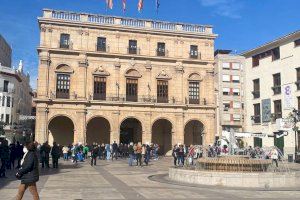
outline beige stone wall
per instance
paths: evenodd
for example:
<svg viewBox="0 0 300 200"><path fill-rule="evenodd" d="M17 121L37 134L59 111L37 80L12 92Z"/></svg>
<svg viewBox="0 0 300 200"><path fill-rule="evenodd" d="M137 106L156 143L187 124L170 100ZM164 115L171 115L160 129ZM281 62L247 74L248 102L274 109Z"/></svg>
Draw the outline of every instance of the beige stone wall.
<svg viewBox="0 0 300 200"><path fill-rule="evenodd" d="M142 123L142 142L151 142L152 124L159 119L168 119L172 124L172 144L184 143L184 132L185 124L191 120L196 120L204 124L204 144L210 144L214 142L215 124L215 107L213 65L214 35L190 35L169 33L165 31L155 32L144 29L129 29L125 30L111 26L83 26L53 21L46 21L40 20L41 32L40 46L38 50L40 59L37 98L37 114L36 137L40 143L48 139L48 123L56 116L64 115L70 118L74 124L74 142L86 142L86 127L90 119L98 116L103 117L109 121L111 142L115 140L119 142L120 125L125 118L136 118ZM169 95L169 103L149 103L141 101L137 102L115 101L93 101L94 73L106 74L107 86L106 90L107 96L116 96L118 88L116 83L118 83L120 96L126 95L126 72L131 69L136 70L141 76L138 80L138 97L150 96L157 97L157 77L168 79ZM70 99L55 99L56 83L56 77L59 72L69 73L71 77ZM185 101L189 94L189 76L196 73L200 81L200 101L199 105L189 104ZM61 32L70 34L72 44L70 49L59 49L59 40ZM129 38L137 40L139 52L137 55L128 55L127 51ZM97 37L107 37L107 52L102 53L96 51ZM156 57L157 42L165 42L167 52L165 57ZM198 45L198 49L201 55L201 59L189 59L190 45ZM63 69L59 68L62 64L68 66Z"/></svg>

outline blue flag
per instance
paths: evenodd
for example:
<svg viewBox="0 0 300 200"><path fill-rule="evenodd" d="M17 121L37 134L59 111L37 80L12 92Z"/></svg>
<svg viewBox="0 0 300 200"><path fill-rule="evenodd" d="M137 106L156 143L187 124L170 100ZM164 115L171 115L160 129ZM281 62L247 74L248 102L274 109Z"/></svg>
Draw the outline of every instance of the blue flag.
<svg viewBox="0 0 300 200"><path fill-rule="evenodd" d="M158 10L160 5L160 1L158 0L156 0L156 11L158 14Z"/></svg>

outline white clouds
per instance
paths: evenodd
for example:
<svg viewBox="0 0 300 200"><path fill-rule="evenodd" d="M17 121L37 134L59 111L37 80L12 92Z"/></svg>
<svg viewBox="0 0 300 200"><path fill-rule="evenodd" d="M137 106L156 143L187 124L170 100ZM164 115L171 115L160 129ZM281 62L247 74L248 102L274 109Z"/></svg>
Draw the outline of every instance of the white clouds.
<svg viewBox="0 0 300 200"><path fill-rule="evenodd" d="M241 18L240 11L242 9L243 5L241 2L242 1L234 0L199 0L204 7L209 7L213 8L213 14L236 19L238 18Z"/></svg>

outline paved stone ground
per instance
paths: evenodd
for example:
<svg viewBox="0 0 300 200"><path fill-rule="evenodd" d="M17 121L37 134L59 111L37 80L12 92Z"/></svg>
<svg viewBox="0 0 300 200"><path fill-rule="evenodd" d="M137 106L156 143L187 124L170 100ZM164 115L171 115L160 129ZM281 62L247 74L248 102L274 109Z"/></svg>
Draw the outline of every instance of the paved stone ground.
<svg viewBox="0 0 300 200"><path fill-rule="evenodd" d="M300 199L300 187L298 191L265 191L245 190L223 189L211 187L194 187L172 184L165 182L152 181L148 177L152 175L166 174L168 169L172 162L171 158L165 158L158 161L152 161L150 166L138 167L128 167L126 160L110 161L98 161L97 166L91 167L88 162L75 165L70 162L60 161L59 169L41 169L41 174L38 186L39 193L42 200L78 200L82 199L86 200L107 199L238 199ZM3 200L13 199L17 192L19 181L15 180L13 171L10 171L7 179L0 179L0 199ZM25 195L24 199L32 199L28 190ZM295 165L294 168L300 168L300 165Z"/></svg>

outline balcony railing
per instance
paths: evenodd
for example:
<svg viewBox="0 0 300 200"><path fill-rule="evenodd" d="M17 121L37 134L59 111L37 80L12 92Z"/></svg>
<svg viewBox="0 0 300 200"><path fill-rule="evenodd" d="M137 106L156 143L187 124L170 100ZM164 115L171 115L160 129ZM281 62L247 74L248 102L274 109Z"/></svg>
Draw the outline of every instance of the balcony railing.
<svg viewBox="0 0 300 200"><path fill-rule="evenodd" d="M93 96L93 100L106 100L106 94L104 93L105 94L94 93Z"/></svg>
<svg viewBox="0 0 300 200"><path fill-rule="evenodd" d="M257 124L261 123L261 116L259 115L255 115L251 117L254 123Z"/></svg>
<svg viewBox="0 0 300 200"><path fill-rule="evenodd" d="M198 52L194 52L190 51L189 53L189 57L193 59L201 59L201 54Z"/></svg>
<svg viewBox="0 0 300 200"><path fill-rule="evenodd" d="M281 94L281 86L276 86L272 87L272 88L274 95L279 94Z"/></svg>
<svg viewBox="0 0 300 200"><path fill-rule="evenodd" d="M100 45L96 44L96 51L103 52L109 52L109 46Z"/></svg>
<svg viewBox="0 0 300 200"><path fill-rule="evenodd" d="M163 56L168 56L168 50L164 50L166 49L162 50L156 49L156 55L158 56L160 56L165 57Z"/></svg>
<svg viewBox="0 0 300 200"><path fill-rule="evenodd" d="M203 33L212 34L212 26L202 25L187 24L179 23L175 23L162 21L146 20L130 18L123 17L119 17L100 15L93 14L79 13L64 11L60 11L54 10L44 9L44 14L42 15L46 18L52 18L61 20L65 20L69 21L94 23L99 24L118 25L130 27L143 27L150 28L156 30L177 31L184 32Z"/></svg>
<svg viewBox="0 0 300 200"><path fill-rule="evenodd" d="M136 95L126 95L126 101L135 102L139 101L138 100L138 96Z"/></svg>
<svg viewBox="0 0 300 200"><path fill-rule="evenodd" d="M253 96L254 100L256 98L260 98L260 91L252 91Z"/></svg>
<svg viewBox="0 0 300 200"><path fill-rule="evenodd" d="M68 93L62 92L58 92L57 90L56 94L56 98L61 99L69 99L70 98L70 94Z"/></svg>
<svg viewBox="0 0 300 200"><path fill-rule="evenodd" d="M128 46L127 51L127 53L130 54L134 54L139 55L140 53L140 48L129 48Z"/></svg>
<svg viewBox="0 0 300 200"><path fill-rule="evenodd" d="M58 40L59 48L64 49L73 49L73 43L71 42L69 42L69 44L62 43L59 41Z"/></svg>
<svg viewBox="0 0 300 200"><path fill-rule="evenodd" d="M13 88L8 88L0 87L0 92L14 93L15 93L15 89Z"/></svg>

